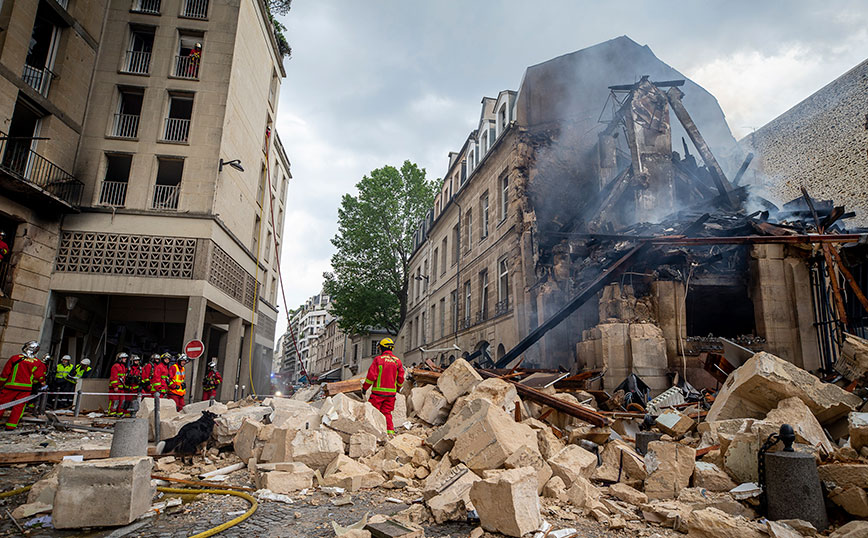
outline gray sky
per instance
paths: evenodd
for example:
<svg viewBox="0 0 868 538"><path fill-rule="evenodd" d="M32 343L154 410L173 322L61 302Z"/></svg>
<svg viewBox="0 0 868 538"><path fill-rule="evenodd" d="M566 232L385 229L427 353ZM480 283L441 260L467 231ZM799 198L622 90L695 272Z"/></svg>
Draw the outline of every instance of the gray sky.
<svg viewBox="0 0 868 538"><path fill-rule="evenodd" d="M354 186L369 170L408 159L427 169L429 178L441 178L446 169L448 151L458 149L478 120L481 98L505 89L517 89L526 67L624 34L650 48L658 57L715 94L737 139L758 128L868 57L868 5L859 1L795 1L661 2L473 1L295 0L288 16L282 18L294 54L287 62L279 106L277 128L292 163L281 263L288 304L292 309L320 290L323 272L328 270L341 194L354 191ZM281 300L277 335L282 334L287 324Z"/></svg>

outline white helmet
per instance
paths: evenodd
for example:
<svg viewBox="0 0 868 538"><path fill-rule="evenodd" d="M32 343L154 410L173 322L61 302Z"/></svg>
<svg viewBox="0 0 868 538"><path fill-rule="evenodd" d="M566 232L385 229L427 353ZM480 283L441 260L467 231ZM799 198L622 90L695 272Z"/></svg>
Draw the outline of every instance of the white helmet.
<svg viewBox="0 0 868 538"><path fill-rule="evenodd" d="M217 364L215 361L212 361L208 364L209 368L216 368Z"/></svg>
<svg viewBox="0 0 868 538"><path fill-rule="evenodd" d="M71 361L71 356L67 354L68 355L64 355L61 357L61 361Z"/></svg>
<svg viewBox="0 0 868 538"><path fill-rule="evenodd" d="M79 363L86 366L89 366L91 363L90 359L86 358L85 358Z"/></svg>

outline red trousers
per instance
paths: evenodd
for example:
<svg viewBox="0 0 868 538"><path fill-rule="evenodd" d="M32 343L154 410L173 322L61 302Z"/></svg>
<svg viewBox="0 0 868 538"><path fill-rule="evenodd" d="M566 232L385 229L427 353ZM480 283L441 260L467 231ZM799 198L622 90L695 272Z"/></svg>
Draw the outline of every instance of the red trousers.
<svg viewBox="0 0 868 538"><path fill-rule="evenodd" d="M108 413L109 415L121 413L122 402L124 401L125 396L118 394L113 394L122 392L122 389L115 389L109 388L109 400L110 404Z"/></svg>
<svg viewBox="0 0 868 538"><path fill-rule="evenodd" d="M6 404L19 399L29 396L32 392L3 388L5 389L0 389L0 405ZM17 428L19 420L23 414L26 403L19 403L11 408L9 418L5 425L6 430L12 430ZM0 418L6 411L5 409L0 412Z"/></svg>
<svg viewBox="0 0 868 538"><path fill-rule="evenodd" d="M212 389L210 390L203 390L203 395L202 400L204 401L208 401L212 399L216 399L216 395L217 391L216 389Z"/></svg>
<svg viewBox="0 0 868 538"><path fill-rule="evenodd" d="M175 402L177 411L181 411L184 406L184 396L171 393L167 394L171 400Z"/></svg>
<svg viewBox="0 0 868 538"><path fill-rule="evenodd" d="M386 420L387 428L388 433L394 433L394 428L392 415L395 405L395 395L385 396L374 393L371 393L369 400L370 403L383 414Z"/></svg>

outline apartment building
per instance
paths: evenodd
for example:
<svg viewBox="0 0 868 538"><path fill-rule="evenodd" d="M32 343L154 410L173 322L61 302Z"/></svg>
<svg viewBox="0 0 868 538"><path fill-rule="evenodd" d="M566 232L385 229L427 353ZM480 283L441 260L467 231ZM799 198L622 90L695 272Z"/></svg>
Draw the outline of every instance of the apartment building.
<svg viewBox="0 0 868 538"><path fill-rule="evenodd" d="M103 35L103 21L108 1L26 0L7 0L0 4L0 228L10 249L0 264L0 356L4 359L20 352L21 345L28 340L40 340L49 303L49 287L63 216L80 212L83 184L75 173L76 150L83 134L91 79Z"/></svg>
<svg viewBox="0 0 868 538"><path fill-rule="evenodd" d="M291 345L292 341L290 337L280 374L291 384L299 382L302 375L300 365L310 375L312 375L311 368L315 366L319 351L316 342L320 331L332 317L328 312L328 307L331 302L331 296L321 293L311 297L292 314L289 326L296 339L296 345Z"/></svg>
<svg viewBox="0 0 868 538"><path fill-rule="evenodd" d="M280 252L290 164L274 126L284 69L264 0L117 0L109 1L5 0L0 8L3 107L3 173L15 194L2 212L0 224L12 239L14 268L10 283L25 277L23 285L9 287L2 355L8 357L27 339L38 338L51 353L90 357L99 375L106 375L110 360L120 349L142 354L165 351L180 352L187 341L200 338L224 375L220 398L229 399L253 392L268 392L273 354ZM187 367L191 395L198 395L205 359Z"/></svg>

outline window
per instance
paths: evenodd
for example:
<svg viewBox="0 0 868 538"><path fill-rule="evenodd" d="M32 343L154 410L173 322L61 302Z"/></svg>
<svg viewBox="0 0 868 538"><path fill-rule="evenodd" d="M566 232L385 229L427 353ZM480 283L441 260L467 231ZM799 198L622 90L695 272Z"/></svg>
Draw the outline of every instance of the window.
<svg viewBox="0 0 868 538"><path fill-rule="evenodd" d="M509 282L508 263L507 259L500 260L498 265L499 269L498 282L498 302L503 304L503 308L505 311L508 306L509 294Z"/></svg>
<svg viewBox="0 0 868 538"><path fill-rule="evenodd" d="M155 187L152 202L152 208L160 210L174 210L178 208L178 204L180 191L180 185L183 173L184 163L183 159L175 158L158 158L158 168Z"/></svg>
<svg viewBox="0 0 868 538"><path fill-rule="evenodd" d="M452 314L452 331L455 332L458 330L458 321L459 317L458 312L458 292L454 290L451 292Z"/></svg>
<svg viewBox="0 0 868 538"><path fill-rule="evenodd" d="M119 94L118 111L115 115L111 134L116 137L133 139L137 137L143 99L143 95L144 91L140 89L119 89Z"/></svg>
<svg viewBox="0 0 868 538"><path fill-rule="evenodd" d="M460 173L460 186L464 185L467 179L467 172L468 168L467 165L467 161L463 161L461 162Z"/></svg>
<svg viewBox="0 0 868 538"><path fill-rule="evenodd" d="M188 94L170 94L168 106L168 116L166 117L162 141L171 142L187 142L189 135L193 104L193 97Z"/></svg>
<svg viewBox="0 0 868 538"><path fill-rule="evenodd" d="M272 75L271 81L269 89L269 102L273 109L275 106L275 100L278 93L277 89L278 89L279 78L276 70L273 70Z"/></svg>
<svg viewBox="0 0 868 538"><path fill-rule="evenodd" d="M507 125L507 108L505 102L500 108L499 112L499 116L500 132L501 133L506 129Z"/></svg>
<svg viewBox="0 0 868 538"><path fill-rule="evenodd" d="M276 299L278 283L276 275L275 277L272 277L270 300L271 304L276 304Z"/></svg>
<svg viewBox="0 0 868 538"><path fill-rule="evenodd" d="M424 311L421 313L420 334L420 339L421 345L427 344L426 331L426 314Z"/></svg>
<svg viewBox="0 0 868 538"><path fill-rule="evenodd" d="M471 284L469 280L465 282L464 290L465 294L464 316L465 328L469 326L472 307L471 294Z"/></svg>
<svg viewBox="0 0 868 538"><path fill-rule="evenodd" d="M378 341L376 340L372 340L371 343L371 355L374 356L378 355Z"/></svg>
<svg viewBox="0 0 868 538"><path fill-rule="evenodd" d="M264 248L264 253L263 257L266 261L270 256L271 251L270 249L272 241L272 234L269 229L266 234L266 238Z"/></svg>
<svg viewBox="0 0 868 538"><path fill-rule="evenodd" d="M358 362L359 355L358 350L358 344L353 344L353 362L354 364Z"/></svg>
<svg viewBox="0 0 868 538"><path fill-rule="evenodd" d="M472 210L468 210L465 216L466 238L466 251L469 252L472 247L472 227L473 223L472 214Z"/></svg>
<svg viewBox="0 0 868 538"><path fill-rule="evenodd" d="M125 198L131 167L132 155L108 154L106 157L106 170L100 193L99 204L114 207L123 207L125 203Z"/></svg>
<svg viewBox="0 0 868 538"><path fill-rule="evenodd" d="M436 337L435 325L436 321L436 303L430 307L430 314L429 321L431 324L431 336L432 340L437 338Z"/></svg>
<svg viewBox="0 0 868 538"><path fill-rule="evenodd" d="M489 282L487 270L483 270L479 275L481 295L480 296L480 321L488 320L488 286Z"/></svg>
<svg viewBox="0 0 868 538"><path fill-rule="evenodd" d="M160 15L160 8L161 0L133 0L133 6L132 11L140 13L143 13L155 15Z"/></svg>
<svg viewBox="0 0 868 538"><path fill-rule="evenodd" d="M252 242L252 253L258 253L260 233L261 233L261 220L259 216L255 214L254 221L253 233Z"/></svg>
<svg viewBox="0 0 868 538"><path fill-rule="evenodd" d="M432 281L436 282L436 280L438 273L439 249L435 248L433 253L432 262L432 270L430 274Z"/></svg>
<svg viewBox="0 0 868 538"><path fill-rule="evenodd" d="M184 17L200 19L206 19L207 16L209 0L183 0L183 8L181 14Z"/></svg>
<svg viewBox="0 0 868 538"><path fill-rule="evenodd" d="M262 206L264 200L265 186L267 179L267 171L266 164L262 162L261 167L260 177L259 181L256 200L258 205Z"/></svg>
<svg viewBox="0 0 868 538"><path fill-rule="evenodd" d="M421 297L422 290L421 283L421 267L416 269L416 273L414 285L415 289L415 295L417 302Z"/></svg>
<svg viewBox="0 0 868 538"><path fill-rule="evenodd" d="M500 185L500 218L501 222L507 218L508 208L508 201L509 195L508 186L509 188L508 180L508 176L505 172L499 181Z"/></svg>
<svg viewBox="0 0 868 538"><path fill-rule="evenodd" d="M446 301L445 297L440 299L440 339L444 338L445 334L445 321ZM432 318L433 320L433 313Z"/></svg>
<svg viewBox="0 0 868 538"><path fill-rule="evenodd" d="M154 40L154 28L138 27L132 27L130 31L130 36L129 43L123 68L123 72L130 74L139 74L144 75L149 74L151 57Z"/></svg>
<svg viewBox="0 0 868 538"><path fill-rule="evenodd" d="M487 132L483 133L481 148L482 148L482 154L480 155L484 155L487 151L489 147L488 133Z"/></svg>
<svg viewBox="0 0 868 538"><path fill-rule="evenodd" d="M442 241L441 252L442 252L441 269L441 275L445 274L447 266L447 258L448 246L447 237L444 237Z"/></svg>
<svg viewBox="0 0 868 538"><path fill-rule="evenodd" d="M423 293L427 293L428 288L429 274L429 270L428 260L426 259L423 263L424 269L421 275L422 279L421 281L423 288Z"/></svg>
<svg viewBox="0 0 868 538"><path fill-rule="evenodd" d="M177 53L175 57L174 67L172 75L176 77L194 80L199 79L199 70L203 52L202 47L203 36L199 34L180 33Z"/></svg>
<svg viewBox="0 0 868 538"><path fill-rule="evenodd" d="M53 69L61 31L62 30L41 14L42 9L36 17L32 31L28 50L23 69L22 76L23 81L43 96L47 96L50 84L54 76Z"/></svg>
<svg viewBox="0 0 868 538"><path fill-rule="evenodd" d="M480 239L483 239L487 237L489 233L489 196L487 190L482 196L480 200L481 224Z"/></svg>
<svg viewBox="0 0 868 538"><path fill-rule="evenodd" d="M452 265L456 264L459 258L460 254L460 232L459 225L455 225L453 228L453 250Z"/></svg>

